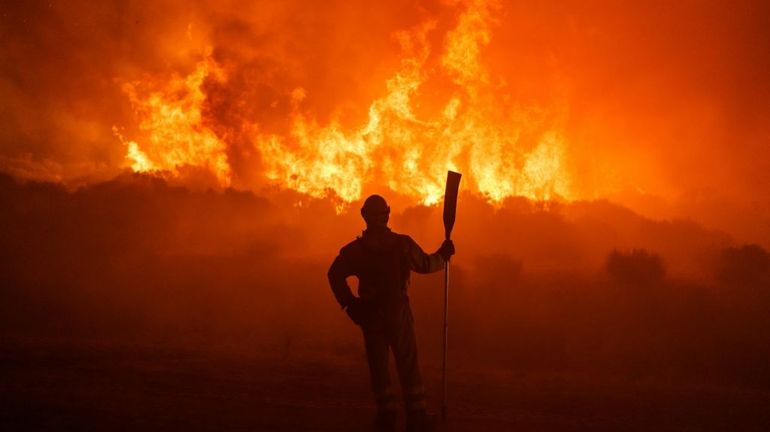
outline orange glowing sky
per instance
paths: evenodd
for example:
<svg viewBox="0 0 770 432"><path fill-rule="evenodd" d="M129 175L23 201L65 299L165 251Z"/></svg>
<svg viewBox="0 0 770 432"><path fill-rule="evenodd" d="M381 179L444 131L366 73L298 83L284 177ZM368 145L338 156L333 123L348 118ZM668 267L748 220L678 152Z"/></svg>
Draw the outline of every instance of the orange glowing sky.
<svg viewBox="0 0 770 432"><path fill-rule="evenodd" d="M150 172L196 187L227 186L258 191L266 187L285 187L318 197L332 197L342 205L373 191L388 190L408 203L437 203L447 168L464 171L464 187L496 203L512 195L538 199L612 199L655 217L689 216L722 228L738 224L752 228L743 235L770 236L770 80L770 6L765 2L527 2L487 1L306 2L165 1L27 2L2 6L0 53L4 59L0 74L0 169L20 177L79 184L109 178L127 169Z"/></svg>

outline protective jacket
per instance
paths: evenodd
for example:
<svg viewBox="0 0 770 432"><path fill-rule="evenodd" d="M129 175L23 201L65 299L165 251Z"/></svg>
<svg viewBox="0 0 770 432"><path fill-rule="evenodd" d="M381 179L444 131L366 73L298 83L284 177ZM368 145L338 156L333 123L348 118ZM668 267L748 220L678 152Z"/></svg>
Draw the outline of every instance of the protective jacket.
<svg viewBox="0 0 770 432"><path fill-rule="evenodd" d="M405 299L410 281L410 272L429 273L440 270L444 265L444 258L438 253L426 254L413 239L406 235L394 233L389 229L375 233L367 230L360 236L342 248L330 268L328 274L329 281L336 299L342 307L348 306L355 298L345 278L356 275L359 281L358 294L362 301L369 303L386 303Z"/></svg>

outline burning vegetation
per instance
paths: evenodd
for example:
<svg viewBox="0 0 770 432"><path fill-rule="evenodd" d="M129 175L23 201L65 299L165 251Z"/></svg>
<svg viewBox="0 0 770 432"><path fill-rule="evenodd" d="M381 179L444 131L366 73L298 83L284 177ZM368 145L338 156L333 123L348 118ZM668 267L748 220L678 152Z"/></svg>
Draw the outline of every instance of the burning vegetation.
<svg viewBox="0 0 770 432"><path fill-rule="evenodd" d="M284 134L264 132L257 118L241 117L236 127L244 132L248 147L260 161L263 181L316 197L329 197L347 203L361 199L365 190L384 188L409 199L413 203L436 204L441 196L445 171L452 169L469 173L469 188L495 203L511 196L521 196L536 200L571 198L570 177L565 161L565 145L557 113L540 112L543 108L521 106L512 97L510 89L486 68L481 59L482 51L492 38L495 12L500 6L484 1L462 3L454 28L448 29L439 48L431 46L430 35L439 31L434 19L417 24L413 29L395 32L393 39L401 49L396 71L384 81L384 92L359 113L362 125L344 126L336 112L324 123L302 105L309 93L300 85L281 97L290 105L289 124ZM123 85L135 113L141 138L132 141L117 134L126 147L126 160L133 171L180 177L186 169L208 171L219 186L251 186L234 177L228 159L233 137L223 132L211 101L223 89L230 89L228 64L220 65L209 47L204 50L201 59L187 77L174 74ZM440 82L442 93L430 94L429 85ZM555 112L562 108L544 108Z"/></svg>

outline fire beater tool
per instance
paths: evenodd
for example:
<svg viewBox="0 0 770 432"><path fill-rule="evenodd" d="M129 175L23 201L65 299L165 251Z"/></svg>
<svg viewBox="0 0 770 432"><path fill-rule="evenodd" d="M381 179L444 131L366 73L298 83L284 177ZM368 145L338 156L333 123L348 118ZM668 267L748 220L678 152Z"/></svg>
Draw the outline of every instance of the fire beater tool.
<svg viewBox="0 0 770 432"><path fill-rule="evenodd" d="M450 240L451 233L455 222L458 192L462 174L448 170L443 211L443 219L445 230L445 239ZM447 373L448 343L448 311L449 277L449 260L445 264L444 291L444 312L443 345L442 380L442 418L445 423L447 418L448 404Z"/></svg>

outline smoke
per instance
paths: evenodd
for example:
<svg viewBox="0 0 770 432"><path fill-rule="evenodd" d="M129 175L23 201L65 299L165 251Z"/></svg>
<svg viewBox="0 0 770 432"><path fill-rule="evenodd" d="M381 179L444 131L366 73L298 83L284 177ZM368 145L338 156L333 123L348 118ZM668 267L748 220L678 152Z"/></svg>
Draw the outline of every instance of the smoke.
<svg viewBox="0 0 770 432"><path fill-rule="evenodd" d="M190 74L206 55L227 71L227 81L206 80L201 124L226 144L226 155L236 187L251 188L264 186L265 166L254 146L255 133L286 135L297 110L322 125L337 120L343 129L365 124L370 103L386 93L385 82L399 69L403 54L397 35L428 22L435 26L427 35L429 72L439 67L448 36L469 2L391 2L373 5L367 2L253 2L246 6L227 3L164 1L150 3L134 1L52 3L35 1L5 5L0 20L0 54L6 59L0 72L0 95L2 99L0 162L3 170L19 177L81 183L109 179L128 167L127 146L113 130L132 140L145 137L124 85ZM522 107L535 131L554 126L565 140L566 166L577 198L608 198L655 218L689 217L748 241L768 242L768 208L760 198L770 192L768 142L768 76L770 69L767 5L763 2L729 1L627 4L572 2L540 5L497 3L487 42L478 53L490 83L510 106ZM419 100L418 109L430 112L440 106L450 83L438 78L423 85L427 96Z"/></svg>
<svg viewBox="0 0 770 432"><path fill-rule="evenodd" d="M770 106L770 8L763 1L492 2L484 19L463 12L484 6L482 1L241 1L122 0L57 2L33 0L0 5L0 338L6 347L2 362L12 374L6 412L22 421L80 423L106 400L93 418L113 425L124 407L145 424L162 411L162 424L190 417L189 408L204 402L212 428L233 415L233 401L265 428L285 422L285 404L298 407L296 379L312 378L325 392L356 388L365 396L362 336L336 304L324 275L336 252L363 229L357 200L346 205L326 196L326 185L300 193L297 179L312 173L301 165L265 160L264 142L297 157L297 119L303 119L307 138L357 138L369 123L373 102L408 94L410 111L374 110L416 134L370 158L371 178L339 163L337 187L362 185L349 194L377 192L389 198L393 230L410 235L430 253L444 240L440 206L418 205L427 195L440 200L447 165L415 165L400 178L382 175L389 159L413 153L451 154L501 175L482 176L465 167L454 239L458 251L451 264L450 313L450 365L466 398L484 402L478 419L521 398L514 422L543 417L561 428L574 412L552 416L555 393L592 399L578 423L610 424L616 406L643 407L644 424L669 416L668 399L690 394L706 395L681 405L701 412L727 394L734 399L719 422L763 405L770 384L767 310L770 303ZM442 274L414 275L409 291L429 397L436 397L442 338ZM158 161L152 149L178 156L195 145L202 149L173 173L135 174L131 163ZM554 200L539 201L516 197L521 176L543 180ZM244 364L222 376L230 383L213 391L210 370L231 370L231 363L199 358L223 350ZM392 93L388 80L414 70L416 58L420 92ZM483 373L520 384L506 392L482 390L476 376ZM267 364L310 365L310 374L273 374ZM450 42L452 31L463 25L475 31L470 39ZM316 152L293 160L337 160L335 151ZM415 192L415 178L432 170L436 181ZM502 187L498 197L483 196L480 179ZM206 396L190 405L191 380L200 383ZM337 382L356 365L361 383ZM275 166L288 168L283 182L268 181ZM605 382L620 383L618 397L606 397ZM464 118L445 130L435 118ZM86 368L78 359L107 356ZM90 378L111 383L103 394ZM181 406L178 417L157 406ZM649 415L651 397L664 407ZM479 61L458 69L469 53ZM118 389L126 398L103 397ZM58 357L58 344L73 347ZM475 100L473 116L462 110Z"/></svg>
<svg viewBox="0 0 770 432"><path fill-rule="evenodd" d="M133 174L69 191L54 183L20 183L8 177L0 177L0 202L5 210L0 216L0 276L3 336L104 340L206 350L223 349L289 358L348 358L361 355L360 334L336 304L324 274L338 249L357 235L362 222L354 210L337 215L334 203L278 191L262 196L231 190L221 192L191 191L151 177ZM454 237L458 252L452 262L452 327L453 359L459 367L495 366L521 371L554 370L703 380L724 380L762 386L768 382L763 328L768 330L767 253L762 247L737 245L727 236L686 221L656 222L607 202L581 202L545 209L523 199L509 200L499 209L467 193L460 197L460 213ZM439 363L443 275L414 275L410 291L424 363L430 368ZM412 235L428 252L439 246L443 233L439 208L420 206L394 209L391 224L394 230Z"/></svg>

